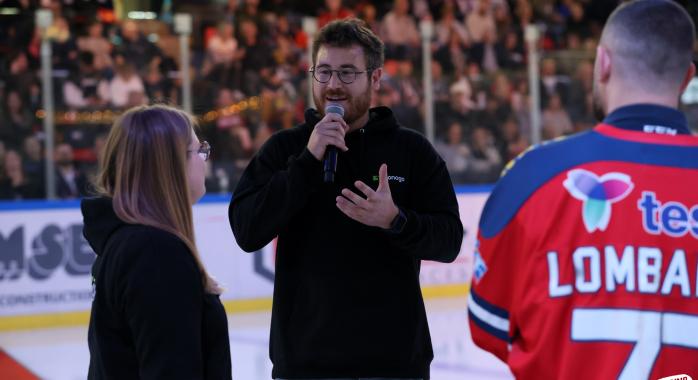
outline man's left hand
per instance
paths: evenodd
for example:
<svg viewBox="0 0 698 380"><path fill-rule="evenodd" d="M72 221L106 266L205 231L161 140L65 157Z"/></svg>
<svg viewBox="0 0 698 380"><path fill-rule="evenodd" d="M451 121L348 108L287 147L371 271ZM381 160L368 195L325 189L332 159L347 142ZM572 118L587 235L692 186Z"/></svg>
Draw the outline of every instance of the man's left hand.
<svg viewBox="0 0 698 380"><path fill-rule="evenodd" d="M379 184L375 191L361 181L355 181L356 188L364 194L365 198L346 188L341 191L342 196L336 197L336 205L342 212L352 219L365 225L389 229L393 220L398 215L399 210L393 201L388 181L387 164L382 164L379 170Z"/></svg>

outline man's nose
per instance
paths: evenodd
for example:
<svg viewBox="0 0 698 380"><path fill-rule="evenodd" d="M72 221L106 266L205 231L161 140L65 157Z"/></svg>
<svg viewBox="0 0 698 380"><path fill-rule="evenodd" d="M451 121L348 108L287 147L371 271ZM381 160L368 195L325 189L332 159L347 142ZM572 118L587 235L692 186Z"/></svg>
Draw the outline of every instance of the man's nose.
<svg viewBox="0 0 698 380"><path fill-rule="evenodd" d="M339 78L339 73L337 72L332 72L332 74L328 83L327 82L327 87L332 89L337 88L341 88L343 84Z"/></svg>

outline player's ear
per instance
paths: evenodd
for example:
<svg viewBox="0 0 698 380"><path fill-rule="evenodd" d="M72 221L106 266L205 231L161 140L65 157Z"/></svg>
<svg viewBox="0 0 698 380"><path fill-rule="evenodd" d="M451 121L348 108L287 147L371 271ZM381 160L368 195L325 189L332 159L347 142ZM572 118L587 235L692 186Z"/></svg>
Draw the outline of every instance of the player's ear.
<svg viewBox="0 0 698 380"><path fill-rule="evenodd" d="M612 66L612 60L608 50L605 46L599 44L596 51L597 55L595 65L596 63L596 74L600 83L607 83L610 78L611 74Z"/></svg>
<svg viewBox="0 0 698 380"><path fill-rule="evenodd" d="M686 89L688 85L694 77L696 72L696 68L694 63L692 62L691 62L685 76L681 86L681 90L680 93L683 93Z"/></svg>

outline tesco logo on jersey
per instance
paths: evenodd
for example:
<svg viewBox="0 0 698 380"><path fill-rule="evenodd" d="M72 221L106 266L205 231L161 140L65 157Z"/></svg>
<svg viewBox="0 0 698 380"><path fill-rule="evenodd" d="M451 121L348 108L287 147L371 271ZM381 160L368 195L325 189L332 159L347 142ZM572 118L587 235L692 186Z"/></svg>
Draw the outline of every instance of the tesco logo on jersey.
<svg viewBox="0 0 698 380"><path fill-rule="evenodd" d="M664 202L660 201L655 193L650 191L644 191L637 203L638 208L642 213L642 222L644 230L650 234L654 235L665 234L674 237L681 237L690 232L693 237L698 238L698 205L694 205L690 207L680 202L670 201Z"/></svg>

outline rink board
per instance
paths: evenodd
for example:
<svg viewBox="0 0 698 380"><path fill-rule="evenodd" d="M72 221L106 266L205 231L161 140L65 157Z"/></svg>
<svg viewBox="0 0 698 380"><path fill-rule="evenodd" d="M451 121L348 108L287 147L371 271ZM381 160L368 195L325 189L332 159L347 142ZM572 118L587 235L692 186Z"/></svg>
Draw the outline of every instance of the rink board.
<svg viewBox="0 0 698 380"><path fill-rule="evenodd" d="M78 201L38 201L34 202L0 202L0 331L30 328L76 325L86 323L89 317L88 313L92 299L91 266L95 256L82 235L82 219ZM274 241L257 253L245 253L236 244L229 225L227 214L229 195L206 197L194 207L194 221L197 243L207 269L227 288L222 299L229 313L270 309L273 289L274 263ZM472 255L479 216L490 189L486 186L470 187L456 187L461 217L466 233L458 258L451 264L423 261L420 277L425 298L466 294L470 279Z"/></svg>

